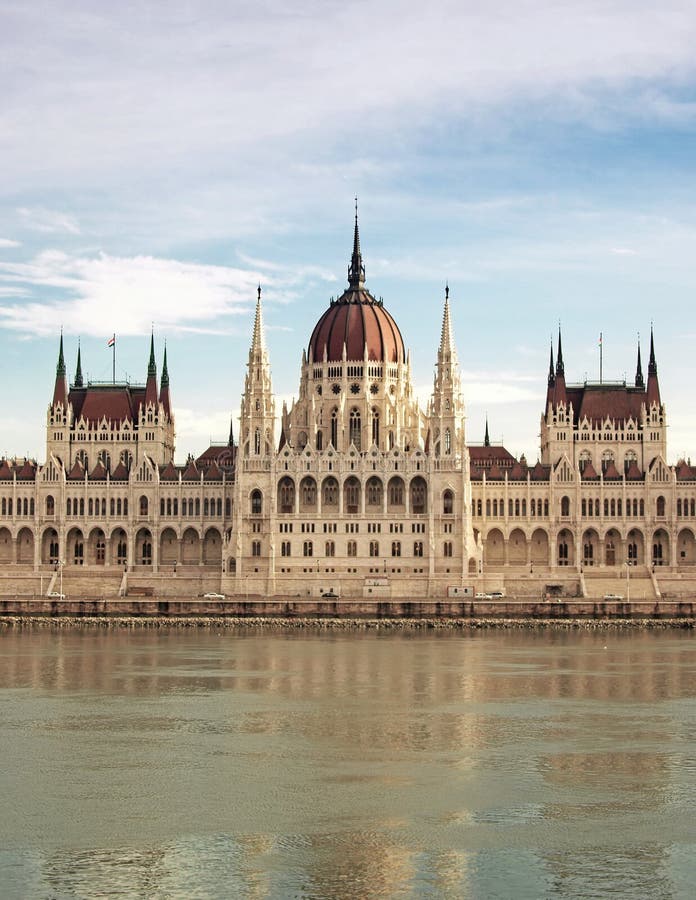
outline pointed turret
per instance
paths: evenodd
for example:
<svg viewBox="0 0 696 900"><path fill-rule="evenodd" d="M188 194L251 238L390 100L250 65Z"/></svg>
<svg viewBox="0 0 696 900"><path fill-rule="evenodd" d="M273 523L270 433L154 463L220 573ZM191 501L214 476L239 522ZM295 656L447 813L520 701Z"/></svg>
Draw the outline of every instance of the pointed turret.
<svg viewBox="0 0 696 900"><path fill-rule="evenodd" d="M651 324L650 345L650 354L648 368L647 393L647 400L649 405L656 403L660 404L660 394L656 360L654 346L654 338L652 325Z"/></svg>
<svg viewBox="0 0 696 900"><path fill-rule="evenodd" d="M564 376L564 365L562 353L562 345L561 330L559 325L558 340L558 346L556 368L556 376Z"/></svg>
<svg viewBox="0 0 696 900"><path fill-rule="evenodd" d="M56 370L56 376L53 399L53 407L60 402L65 410L67 406L68 393L66 377L66 369L64 356L63 339L62 329L61 331L59 350L59 355Z"/></svg>
<svg viewBox="0 0 696 900"><path fill-rule="evenodd" d="M165 344L163 360L162 374L160 384L160 402L167 417L171 417L171 404L169 386L169 380L167 360L167 349Z"/></svg>
<svg viewBox="0 0 696 900"><path fill-rule="evenodd" d="M234 421L232 415L230 418L230 425L228 441L228 445L230 448L234 447L233 426Z"/></svg>
<svg viewBox="0 0 696 900"><path fill-rule="evenodd" d="M438 348L432 398L430 402L430 426L435 436L435 454L441 456L460 453L464 438L464 408L461 390L461 380L451 321L449 301L449 288L446 284L440 343Z"/></svg>
<svg viewBox="0 0 696 900"><path fill-rule="evenodd" d="M79 341L78 344L78 349L76 369L74 381L74 387L79 388L84 387L82 370L81 363L81 351Z"/></svg>
<svg viewBox="0 0 696 900"><path fill-rule="evenodd" d="M253 330L240 413L239 448L244 455L258 457L272 452L270 437L275 432L275 410L268 353L265 344L262 309L262 292L259 284L257 291L257 298Z"/></svg>
<svg viewBox="0 0 696 900"><path fill-rule="evenodd" d="M157 405L157 374L154 349L154 335L152 332L151 337L150 356L148 366L148 372L146 386L145 401L145 405Z"/></svg>
<svg viewBox="0 0 696 900"><path fill-rule="evenodd" d="M441 332L441 336L438 357L442 354L444 359L456 362L456 350L453 343L450 315L449 302L449 288L446 284L445 293L445 300Z"/></svg>
<svg viewBox="0 0 696 900"><path fill-rule="evenodd" d="M255 317L253 329L251 349L251 354L262 353L265 351L265 341L263 325L261 299L261 287L259 283L257 290L257 300L255 312Z"/></svg>
<svg viewBox="0 0 696 900"><path fill-rule="evenodd" d="M641 355L640 341L638 342L637 359L637 366L635 380L635 387L644 390L645 387L643 374L642 370Z"/></svg>
<svg viewBox="0 0 696 900"><path fill-rule="evenodd" d="M553 405L556 406L560 403L566 403L566 387L564 369L564 364L562 350L562 343L561 330L559 325L557 353L554 384L553 387Z"/></svg>
<svg viewBox="0 0 696 900"><path fill-rule="evenodd" d="M354 236L353 249L351 261L348 273L348 279L350 288L354 290L359 290L363 288L365 280L365 268L362 259L360 245L358 221L357 196L355 202L355 213Z"/></svg>
<svg viewBox="0 0 696 900"><path fill-rule="evenodd" d="M550 345L550 360L548 378L548 386L553 387L555 380L554 363L553 346L553 342L551 338Z"/></svg>
<svg viewBox="0 0 696 900"><path fill-rule="evenodd" d="M489 448L490 444L489 429L488 418L486 414L485 427L484 446Z"/></svg>

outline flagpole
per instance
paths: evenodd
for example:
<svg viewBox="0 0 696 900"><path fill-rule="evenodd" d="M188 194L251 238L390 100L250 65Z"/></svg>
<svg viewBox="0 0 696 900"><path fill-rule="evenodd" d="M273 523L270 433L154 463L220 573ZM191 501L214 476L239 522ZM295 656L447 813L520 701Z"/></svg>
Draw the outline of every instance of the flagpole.
<svg viewBox="0 0 696 900"><path fill-rule="evenodd" d="M602 384L603 376L603 351L602 332L600 332L599 349L600 347L600 379L599 377L600 384Z"/></svg>
<svg viewBox="0 0 696 900"><path fill-rule="evenodd" d="M115 340L115 333L113 334L112 355L112 375L113 383L115 386L115 345L116 347Z"/></svg>

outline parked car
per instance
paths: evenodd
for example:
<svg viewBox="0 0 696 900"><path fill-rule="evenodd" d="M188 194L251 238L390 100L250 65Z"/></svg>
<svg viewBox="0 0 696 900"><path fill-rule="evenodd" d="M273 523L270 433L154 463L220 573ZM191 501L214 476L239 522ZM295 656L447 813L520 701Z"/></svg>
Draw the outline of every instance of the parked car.
<svg viewBox="0 0 696 900"><path fill-rule="evenodd" d="M48 598L52 599L65 600L65 595L57 591L51 591L46 594Z"/></svg>
<svg viewBox="0 0 696 900"><path fill-rule="evenodd" d="M491 591L490 594L491 599L503 599L505 596L505 592L503 591Z"/></svg>
<svg viewBox="0 0 696 900"><path fill-rule="evenodd" d="M475 594L475 599L478 600L489 600L493 599L492 595L489 593L483 592L479 592Z"/></svg>
<svg viewBox="0 0 696 900"><path fill-rule="evenodd" d="M225 595L220 593L214 592L208 592L203 594L203 599L214 600L225 600Z"/></svg>
<svg viewBox="0 0 696 900"><path fill-rule="evenodd" d="M618 594L610 593L605 594L603 599L606 601L623 601L623 596Z"/></svg>
<svg viewBox="0 0 696 900"><path fill-rule="evenodd" d="M335 593L335 592L330 590L325 592L320 595L324 599L339 599L339 594Z"/></svg>

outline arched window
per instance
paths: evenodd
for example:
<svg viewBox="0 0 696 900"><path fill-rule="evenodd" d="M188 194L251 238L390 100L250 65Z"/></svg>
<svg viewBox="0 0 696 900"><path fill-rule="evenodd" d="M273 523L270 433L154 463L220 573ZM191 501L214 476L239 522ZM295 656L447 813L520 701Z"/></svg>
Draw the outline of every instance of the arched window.
<svg viewBox="0 0 696 900"><path fill-rule="evenodd" d="M338 449L338 411L335 407L331 413L331 423L330 427L331 431L331 443L335 449Z"/></svg>
<svg viewBox="0 0 696 900"><path fill-rule="evenodd" d="M453 493L450 489L444 491L443 498L443 514L448 515L453 514L454 497Z"/></svg>
<svg viewBox="0 0 696 900"><path fill-rule="evenodd" d="M292 513L294 510L295 494L295 488L293 480L287 476L280 480L279 489L279 508L281 513Z"/></svg>
<svg viewBox="0 0 696 900"><path fill-rule="evenodd" d="M325 557L335 557L335 541L326 541L325 546Z"/></svg>
<svg viewBox="0 0 696 900"><path fill-rule="evenodd" d="M317 451L323 450L323 432L319 429L316 434L316 447Z"/></svg>
<svg viewBox="0 0 696 900"><path fill-rule="evenodd" d="M322 488L322 502L323 506L336 506L338 503L338 483L336 479L332 477L329 477L324 480Z"/></svg>
<svg viewBox="0 0 696 900"><path fill-rule="evenodd" d="M260 429L256 428L254 434L254 455L260 455L261 449L261 436Z"/></svg>
<svg viewBox="0 0 696 900"><path fill-rule="evenodd" d="M357 450L361 450L361 419L360 414L357 408L353 408L350 413L349 424L349 442L354 445Z"/></svg>
<svg viewBox="0 0 696 900"><path fill-rule="evenodd" d="M563 496L561 500L561 515L567 518L570 514L570 498L567 496Z"/></svg>
<svg viewBox="0 0 696 900"><path fill-rule="evenodd" d="M444 434L444 451L447 456L451 453L451 432L449 428L446 428Z"/></svg>
<svg viewBox="0 0 696 900"><path fill-rule="evenodd" d="M421 515L427 513L427 487L423 478L418 476L411 481L410 490L411 513Z"/></svg>
<svg viewBox="0 0 696 900"><path fill-rule="evenodd" d="M148 498L144 495L140 497L139 504L139 516L147 516L148 512Z"/></svg>
<svg viewBox="0 0 696 900"><path fill-rule="evenodd" d="M46 516L53 516L55 513L55 502L53 496L50 495L46 497Z"/></svg>
<svg viewBox="0 0 696 900"><path fill-rule="evenodd" d="M383 497L382 483L378 477L371 477L368 481L366 487L366 500L368 506L381 506Z"/></svg>
<svg viewBox="0 0 696 900"><path fill-rule="evenodd" d="M379 411L375 408L373 408L371 417L372 435L372 441L375 445L379 445Z"/></svg>
<svg viewBox="0 0 696 900"><path fill-rule="evenodd" d="M370 541L369 548L369 553L370 557L379 557L379 541Z"/></svg>
<svg viewBox="0 0 696 900"><path fill-rule="evenodd" d="M665 517L665 498L662 496L658 496L656 503L656 513L658 517Z"/></svg>
<svg viewBox="0 0 696 900"><path fill-rule="evenodd" d="M313 541L305 541L303 544L303 556L308 557L313 557Z"/></svg>

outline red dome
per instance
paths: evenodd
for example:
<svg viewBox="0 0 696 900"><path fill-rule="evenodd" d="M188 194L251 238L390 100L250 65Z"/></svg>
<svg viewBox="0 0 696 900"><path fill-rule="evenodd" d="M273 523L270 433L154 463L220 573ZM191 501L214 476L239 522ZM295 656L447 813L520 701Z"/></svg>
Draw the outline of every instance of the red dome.
<svg viewBox="0 0 696 900"><path fill-rule="evenodd" d="M399 329L391 315L384 308L369 292L363 289L348 289L336 302L332 301L331 305L318 321L311 335L308 351L311 359L316 362L323 362L325 350L327 361L336 362L342 361L344 343L348 360L363 360L366 345L368 359L374 361L397 362L405 360L404 344Z"/></svg>

